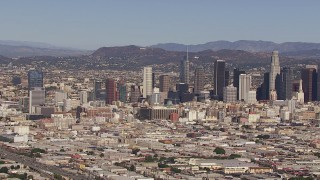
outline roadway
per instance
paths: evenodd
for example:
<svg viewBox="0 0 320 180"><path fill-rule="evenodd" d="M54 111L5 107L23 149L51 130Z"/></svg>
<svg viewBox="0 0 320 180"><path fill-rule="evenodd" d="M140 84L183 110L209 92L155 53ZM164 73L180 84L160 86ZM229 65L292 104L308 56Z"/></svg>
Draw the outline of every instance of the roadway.
<svg viewBox="0 0 320 180"><path fill-rule="evenodd" d="M78 174L73 173L65 170L56 166L52 166L38 162L37 162L35 158L33 158L18 154L7 150L2 147L0 147L0 156L4 158L12 160L23 164L39 172L40 173L48 176L50 174L47 172L52 172L51 177L55 174L61 175L70 179L79 180L85 180L90 179L84 175Z"/></svg>

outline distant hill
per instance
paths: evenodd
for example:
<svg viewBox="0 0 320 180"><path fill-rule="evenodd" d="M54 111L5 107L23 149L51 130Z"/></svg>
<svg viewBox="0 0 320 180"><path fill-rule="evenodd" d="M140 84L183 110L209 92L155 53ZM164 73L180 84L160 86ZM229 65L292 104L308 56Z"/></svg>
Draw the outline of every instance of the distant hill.
<svg viewBox="0 0 320 180"><path fill-rule="evenodd" d="M156 70L160 70L166 72L178 72L180 61L186 56L186 52L182 51L168 51L160 48L148 47L142 47L131 45L132 46L110 47L103 47L98 49L89 55L64 57L50 56L34 56L12 59L3 57L5 60L0 62L11 62L15 66L32 65L38 67L50 67L54 66L58 68L67 69L87 70L89 69L104 70L108 69L117 70L141 70L141 68L148 65L152 65ZM244 68L261 67L266 67L270 65L271 51L267 52L251 52L240 50L220 49L222 50L207 50L196 52L189 52L190 67L193 68L199 65L203 65L208 72L212 71L213 62L218 59L226 60L228 65L237 66ZM281 66L303 64L320 64L318 58L310 58L309 54L319 53L320 50L313 50L311 51L302 51L296 54L292 52L288 53L280 53L280 60Z"/></svg>
<svg viewBox="0 0 320 180"><path fill-rule="evenodd" d="M188 49L191 52L197 52L207 50L213 50L215 51L223 49L236 50L242 50L250 52L270 52L274 50L278 50L281 53L286 52L303 51L316 49L320 49L320 43L316 43L294 42L276 43L269 41L255 41L245 40L241 40L239 41L232 42L228 41L219 41L209 42L204 44L192 45L188 45ZM182 44L170 43L162 43L164 44L159 44L151 46L152 47L157 48L161 48L165 50L172 51L186 51L187 47L187 45Z"/></svg>
<svg viewBox="0 0 320 180"><path fill-rule="evenodd" d="M0 40L0 55L2 55L8 57L22 57L43 56L57 56L55 57L64 56L62 57L69 56L74 56L87 55L93 52L91 51L74 49L70 48L59 47L44 43L20 41L8 41Z"/></svg>
<svg viewBox="0 0 320 180"><path fill-rule="evenodd" d="M93 54L89 56L92 60L91 62L96 62L94 63L102 62L108 64L108 66L116 69L121 68L127 68L142 67L148 65L173 64L174 66L178 65L180 61L186 56L186 52L176 51L168 51L158 48L149 47L145 48L140 47L136 46L124 46L122 47L106 47L100 48L93 53ZM270 60L271 52L266 53L264 52L249 52L241 50L233 50L224 49L216 51L210 50L206 50L198 52L189 52L189 60L196 65L197 64L212 64L215 60L219 59L223 59L232 64L236 64L244 66L262 66L270 64ZM288 62L292 59L281 56L281 61L285 63L286 61Z"/></svg>
<svg viewBox="0 0 320 180"><path fill-rule="evenodd" d="M7 64L11 62L13 60L10 58L8 58L0 55L0 64Z"/></svg>

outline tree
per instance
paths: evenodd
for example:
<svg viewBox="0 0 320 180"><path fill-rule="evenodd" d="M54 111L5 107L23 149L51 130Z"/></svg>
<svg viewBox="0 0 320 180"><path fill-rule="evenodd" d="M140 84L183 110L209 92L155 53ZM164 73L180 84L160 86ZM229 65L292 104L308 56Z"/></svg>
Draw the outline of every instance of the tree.
<svg viewBox="0 0 320 180"><path fill-rule="evenodd" d="M181 173L181 170L177 168L173 167L171 167L171 171L175 173Z"/></svg>
<svg viewBox="0 0 320 180"><path fill-rule="evenodd" d="M229 157L229 159L241 158L241 155L237 154L231 154Z"/></svg>
<svg viewBox="0 0 320 180"><path fill-rule="evenodd" d="M214 151L216 154L225 154L225 150L224 149L220 147L216 147Z"/></svg>
<svg viewBox="0 0 320 180"><path fill-rule="evenodd" d="M3 167L0 169L0 173L8 173L8 169L9 170L7 167Z"/></svg>
<svg viewBox="0 0 320 180"><path fill-rule="evenodd" d="M31 150L31 154L38 153L46 153L46 151L42 149L38 148L34 148Z"/></svg>
<svg viewBox="0 0 320 180"><path fill-rule="evenodd" d="M100 155L101 158L105 156L104 155L102 152Z"/></svg>
<svg viewBox="0 0 320 180"><path fill-rule="evenodd" d="M174 157L170 157L166 160L170 163L175 163L175 158Z"/></svg>
<svg viewBox="0 0 320 180"><path fill-rule="evenodd" d="M136 154L141 150L137 148L133 148L135 149L132 149L132 154L138 155Z"/></svg>
<svg viewBox="0 0 320 180"><path fill-rule="evenodd" d="M168 168L170 166L166 165L168 164L158 163L158 167L161 168Z"/></svg>
<svg viewBox="0 0 320 180"><path fill-rule="evenodd" d="M129 169L129 171L135 171L135 166L133 165L131 165Z"/></svg>
<svg viewBox="0 0 320 180"><path fill-rule="evenodd" d="M145 162L153 162L154 160L152 156L150 155L149 155L145 157Z"/></svg>
<svg viewBox="0 0 320 180"><path fill-rule="evenodd" d="M257 138L262 139L269 139L270 137L270 135L258 135Z"/></svg>

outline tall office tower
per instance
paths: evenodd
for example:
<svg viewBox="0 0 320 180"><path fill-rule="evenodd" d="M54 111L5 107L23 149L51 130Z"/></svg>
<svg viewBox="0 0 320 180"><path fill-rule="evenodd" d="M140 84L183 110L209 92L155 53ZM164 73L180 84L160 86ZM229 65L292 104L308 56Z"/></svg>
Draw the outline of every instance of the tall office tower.
<svg viewBox="0 0 320 180"><path fill-rule="evenodd" d="M156 85L156 76L154 72L152 74L152 89L154 89Z"/></svg>
<svg viewBox="0 0 320 180"><path fill-rule="evenodd" d="M200 94L200 92L204 90L204 85L205 75L203 67L200 66L196 68L195 71L194 87L194 93L196 94Z"/></svg>
<svg viewBox="0 0 320 180"><path fill-rule="evenodd" d="M316 101L317 99L317 76L316 69L314 68L307 68L303 69L301 74L303 93L304 91L304 100L305 102Z"/></svg>
<svg viewBox="0 0 320 180"><path fill-rule="evenodd" d="M36 70L32 69L34 70L29 70L28 73L28 88L29 92L32 88L39 87L43 87L43 72Z"/></svg>
<svg viewBox="0 0 320 180"><path fill-rule="evenodd" d="M239 78L240 74L245 74L245 71L241 70L240 70L237 68L235 68L233 72L233 86L237 88L237 99L239 99Z"/></svg>
<svg viewBox="0 0 320 180"><path fill-rule="evenodd" d="M135 103L138 102L141 95L139 87L140 86L134 85L131 86L130 95L130 101L131 103Z"/></svg>
<svg viewBox="0 0 320 180"><path fill-rule="evenodd" d="M169 91L170 83L170 77L167 75L161 75L159 78L159 86L160 92L167 92Z"/></svg>
<svg viewBox="0 0 320 180"><path fill-rule="evenodd" d="M270 90L269 86L270 88L269 82L270 84L270 74L271 73L267 72L265 73L264 74L264 79L263 86L264 84L263 89L263 94L264 100L268 100L270 96L270 93L269 88Z"/></svg>
<svg viewBox="0 0 320 180"><path fill-rule="evenodd" d="M281 100L288 100L292 99L292 94L293 76L293 71L291 68L287 67L281 70L280 75L277 75L276 80L276 90L278 95L278 99Z"/></svg>
<svg viewBox="0 0 320 180"><path fill-rule="evenodd" d="M29 113L31 114L35 113L35 108L34 106L44 105L45 103L45 89L41 87L36 87L32 88L29 92Z"/></svg>
<svg viewBox="0 0 320 180"><path fill-rule="evenodd" d="M242 100L246 102L248 101L248 96L249 90L250 92L252 78L251 75L241 74L240 73L239 80L239 98L240 102Z"/></svg>
<svg viewBox="0 0 320 180"><path fill-rule="evenodd" d="M80 101L81 106L82 105L87 103L88 101L88 92L86 91L82 91L79 93Z"/></svg>
<svg viewBox="0 0 320 180"><path fill-rule="evenodd" d="M190 77L190 68L189 70L190 66L189 68L190 65L188 57L188 51L187 53L187 57L186 55L185 59L182 60L180 66L180 83L190 84L189 83L190 79L189 75Z"/></svg>
<svg viewBox="0 0 320 180"><path fill-rule="evenodd" d="M226 70L225 73L225 86L228 86L230 83L230 74L229 70Z"/></svg>
<svg viewBox="0 0 320 180"><path fill-rule="evenodd" d="M152 86L153 82L152 81L152 67L144 67L143 72L143 97L146 98L151 95L153 91Z"/></svg>
<svg viewBox="0 0 320 180"><path fill-rule="evenodd" d="M94 84L93 97L94 100L99 100L101 96L100 95L100 91L102 88L102 81L100 80L94 80Z"/></svg>
<svg viewBox="0 0 320 180"><path fill-rule="evenodd" d="M227 103L232 103L237 101L237 88L232 85L230 85L225 87L224 86L223 101Z"/></svg>
<svg viewBox="0 0 320 180"><path fill-rule="evenodd" d="M214 93L215 99L222 100L223 98L223 89L225 86L225 61L223 60L216 60L214 64Z"/></svg>
<svg viewBox="0 0 320 180"><path fill-rule="evenodd" d="M119 83L118 85L119 99L121 102L127 102L127 88L126 84L122 83Z"/></svg>
<svg viewBox="0 0 320 180"><path fill-rule="evenodd" d="M181 103L192 101L193 101L194 97L194 94L189 92L189 85L184 83L178 83L180 84L176 84L176 90L177 92ZM169 93L168 96L169 98Z"/></svg>
<svg viewBox="0 0 320 180"><path fill-rule="evenodd" d="M271 90L275 90L275 83L276 77L279 73L280 75L280 68L279 57L279 53L278 51L274 51L272 52L271 61L270 73L269 84L269 93Z"/></svg>
<svg viewBox="0 0 320 180"><path fill-rule="evenodd" d="M63 91L56 91L55 94L55 98L54 99L57 106L59 103L62 104L64 99L67 99L67 93Z"/></svg>
<svg viewBox="0 0 320 180"><path fill-rule="evenodd" d="M106 104L112 104L113 101L117 101L117 94L116 81L113 79L106 79Z"/></svg>
<svg viewBox="0 0 320 180"><path fill-rule="evenodd" d="M152 105L159 105L160 103L160 101L161 97L160 99L161 95L159 89L160 88L155 88L154 87L153 92L151 96L150 103Z"/></svg>

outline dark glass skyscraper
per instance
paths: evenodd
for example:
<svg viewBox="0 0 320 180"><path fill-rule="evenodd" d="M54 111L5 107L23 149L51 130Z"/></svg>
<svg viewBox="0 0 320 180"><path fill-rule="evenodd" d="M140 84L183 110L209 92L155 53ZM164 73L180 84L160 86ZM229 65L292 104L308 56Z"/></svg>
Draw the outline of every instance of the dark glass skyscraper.
<svg viewBox="0 0 320 180"><path fill-rule="evenodd" d="M223 98L223 90L225 86L225 61L223 60L216 60L214 64L214 97L215 99L222 100Z"/></svg>
<svg viewBox="0 0 320 180"><path fill-rule="evenodd" d="M170 77L167 75L161 75L159 78L159 86L160 92L167 92L169 91L170 81Z"/></svg>
<svg viewBox="0 0 320 180"><path fill-rule="evenodd" d="M199 94L201 93L199 92L204 90L204 81L205 75L203 67L200 66L196 68L195 72L194 87L194 92L195 94Z"/></svg>
<svg viewBox="0 0 320 180"><path fill-rule="evenodd" d="M190 76L189 70L190 71L188 55L187 55L185 59L181 61L180 66L180 83L190 84L189 83L190 79L189 75Z"/></svg>
<svg viewBox="0 0 320 180"><path fill-rule="evenodd" d="M304 91L304 101L307 102L313 101L317 100L317 73L315 68L306 68L304 69L303 69L301 74L303 93Z"/></svg>
<svg viewBox="0 0 320 180"><path fill-rule="evenodd" d="M292 96L292 92L293 76L293 70L291 69L292 68L286 67L282 69L281 68L280 75L277 75L276 80L276 88L279 101L280 100L291 100Z"/></svg>
<svg viewBox="0 0 320 180"><path fill-rule="evenodd" d="M36 70L29 70L28 73L28 86L29 92L32 88L39 87L43 87L43 72Z"/></svg>

